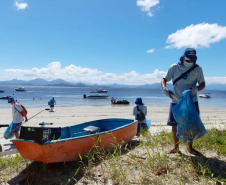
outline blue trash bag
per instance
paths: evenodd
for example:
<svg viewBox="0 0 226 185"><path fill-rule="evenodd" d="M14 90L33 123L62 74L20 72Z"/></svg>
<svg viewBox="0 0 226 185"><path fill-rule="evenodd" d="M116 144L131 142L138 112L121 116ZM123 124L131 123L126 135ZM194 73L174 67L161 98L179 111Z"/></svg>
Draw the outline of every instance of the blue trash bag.
<svg viewBox="0 0 226 185"><path fill-rule="evenodd" d="M208 133L204 126L200 118L197 110L190 94L190 90L185 90L182 94L182 96L178 103L172 108L173 115L177 123L177 132L176 134L180 141L184 142L185 143L193 142L193 141L198 139L204 135Z"/></svg>
<svg viewBox="0 0 226 185"><path fill-rule="evenodd" d="M13 121L7 128L4 133L4 137L5 139L9 139L13 138L14 135L12 131L11 133L11 127L12 129Z"/></svg>
<svg viewBox="0 0 226 185"><path fill-rule="evenodd" d="M53 100L51 98L48 102L48 105L52 105L53 104Z"/></svg>
<svg viewBox="0 0 226 185"><path fill-rule="evenodd" d="M147 120L146 118L146 124L148 128L149 129L151 125L151 120Z"/></svg>

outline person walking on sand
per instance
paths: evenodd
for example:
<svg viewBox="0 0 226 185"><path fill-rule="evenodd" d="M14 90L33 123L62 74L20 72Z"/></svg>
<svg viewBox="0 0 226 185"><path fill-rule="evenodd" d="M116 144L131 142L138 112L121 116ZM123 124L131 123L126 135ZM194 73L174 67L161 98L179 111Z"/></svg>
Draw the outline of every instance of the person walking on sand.
<svg viewBox="0 0 226 185"><path fill-rule="evenodd" d="M137 98L135 102L136 105L134 106L133 111L133 115L134 115L136 120L138 120L137 135L137 136L141 136L140 135L141 130L147 130L148 128L146 123L146 119L145 118L147 114L147 109L146 105L143 104L142 99L143 98ZM140 119L138 115L139 113L139 115L143 114Z"/></svg>
<svg viewBox="0 0 226 185"><path fill-rule="evenodd" d="M9 97L8 100L8 104L9 102L12 106L12 112L13 122L12 120L13 124L11 130L17 139L19 138L19 133L22 123L24 120L23 115L25 118L25 122L27 122L28 121L27 116L25 112L19 103L15 101L13 97ZM21 114L22 112L23 116Z"/></svg>
<svg viewBox="0 0 226 185"><path fill-rule="evenodd" d="M50 104L50 112L53 112L54 106L55 104L56 106L56 102L54 98L54 97L50 99L48 103L49 106Z"/></svg>
<svg viewBox="0 0 226 185"><path fill-rule="evenodd" d="M196 64L197 58L196 54L196 50L192 48L187 48L184 52L180 59L180 62L172 65L171 66L168 70L168 71L165 77L161 80L161 84L162 90L164 94L172 99L172 103L170 105L169 116L168 120L167 125L172 126L172 130L174 141L174 148L169 151L168 154L180 152L179 151L179 140L177 136L176 137L177 128L177 124L173 116L172 109L176 104L179 99L181 98L183 91L189 89L195 105L198 112L199 114L199 107L198 103L197 92L203 90L205 87L205 81L203 73L202 68ZM188 150L191 154L196 155L201 155L201 153L193 148L193 142L189 142L191 143L188 143ZM168 83L171 79L173 83L173 91L168 90L166 87L167 81ZM180 76L184 73L189 70L190 70L186 75ZM177 98L173 98L172 97L176 97ZM181 76L181 78L177 78L180 77Z"/></svg>

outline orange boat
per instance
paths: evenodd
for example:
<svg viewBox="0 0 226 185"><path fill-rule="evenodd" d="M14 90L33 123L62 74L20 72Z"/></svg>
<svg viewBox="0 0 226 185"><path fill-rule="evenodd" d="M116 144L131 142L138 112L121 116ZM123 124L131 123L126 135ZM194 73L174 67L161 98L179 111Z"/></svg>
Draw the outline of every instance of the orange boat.
<svg viewBox="0 0 226 185"><path fill-rule="evenodd" d="M57 163L61 162L74 161L78 159L86 154L90 151L97 150L98 146L104 149L110 149L119 144L123 145L128 142L136 135L137 131L137 120L114 118L110 119L105 119L99 120L83 123L76 125L64 127L21 127L20 138L18 139L13 139L12 141L14 145L23 158L35 161L46 163Z"/></svg>

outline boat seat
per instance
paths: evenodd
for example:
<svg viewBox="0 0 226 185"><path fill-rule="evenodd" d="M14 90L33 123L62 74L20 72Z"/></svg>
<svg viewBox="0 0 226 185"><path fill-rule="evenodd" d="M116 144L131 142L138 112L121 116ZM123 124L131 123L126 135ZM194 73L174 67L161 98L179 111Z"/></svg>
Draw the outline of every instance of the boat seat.
<svg viewBox="0 0 226 185"><path fill-rule="evenodd" d="M89 126L85 128L82 130L84 132L85 131L91 134L97 133L100 132L100 128L95 126Z"/></svg>

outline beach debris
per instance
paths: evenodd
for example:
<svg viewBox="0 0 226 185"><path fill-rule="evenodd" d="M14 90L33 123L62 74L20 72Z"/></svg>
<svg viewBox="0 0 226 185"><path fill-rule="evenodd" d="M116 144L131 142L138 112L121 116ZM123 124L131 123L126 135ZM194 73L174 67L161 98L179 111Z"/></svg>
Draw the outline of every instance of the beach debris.
<svg viewBox="0 0 226 185"><path fill-rule="evenodd" d="M133 160L132 159L128 159L127 162L127 163L131 163L129 164L133 163Z"/></svg>
<svg viewBox="0 0 226 185"><path fill-rule="evenodd" d="M164 169L157 170L153 173L156 175L167 174L167 170L163 168Z"/></svg>

